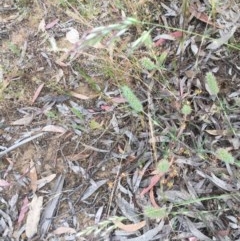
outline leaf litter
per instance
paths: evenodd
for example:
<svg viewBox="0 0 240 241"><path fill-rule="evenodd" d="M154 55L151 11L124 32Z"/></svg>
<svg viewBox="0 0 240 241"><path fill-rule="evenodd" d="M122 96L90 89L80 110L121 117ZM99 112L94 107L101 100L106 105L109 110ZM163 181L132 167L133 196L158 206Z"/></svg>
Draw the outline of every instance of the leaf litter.
<svg viewBox="0 0 240 241"><path fill-rule="evenodd" d="M220 4L213 1L195 1L186 7L179 2L162 1L161 5L148 1L143 5L124 2L121 7L107 1L100 5L99 15L95 15L92 9L99 10L99 4L95 2L88 13L88 3L58 5L46 1L43 5L19 6L3 9L4 26L0 28L0 37L3 41L1 66L0 109L0 215L0 232L4 238L22 240L26 237L42 240L186 240L235 240L239 238L238 210L239 202L239 110L238 76L239 48L239 16L237 3ZM27 16L34 6L36 19ZM138 19L129 18L133 12L137 13ZM7 18L14 13L20 14L18 18ZM146 30L145 24L150 22L155 24ZM146 207L153 211L150 219ZM46 19L41 19L43 10L46 14ZM34 35L25 36L30 29ZM80 15L83 5L85 16ZM11 45L5 41L7 35ZM22 7L22 15L18 11ZM111 10L114 14L111 20Z"/></svg>

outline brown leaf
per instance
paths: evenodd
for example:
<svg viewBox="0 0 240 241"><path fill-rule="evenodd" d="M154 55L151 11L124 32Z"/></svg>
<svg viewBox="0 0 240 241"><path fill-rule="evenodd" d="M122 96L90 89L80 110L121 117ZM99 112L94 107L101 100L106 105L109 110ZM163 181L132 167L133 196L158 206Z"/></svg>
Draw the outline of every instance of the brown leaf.
<svg viewBox="0 0 240 241"><path fill-rule="evenodd" d="M17 223L20 225L24 218L26 213L28 210L29 202L27 197L25 197L25 200L24 198L23 202L19 215Z"/></svg>
<svg viewBox="0 0 240 241"><path fill-rule="evenodd" d="M164 240L161 238L156 239L154 238L163 228L164 224L164 220L163 220L157 225L156 226L156 227L147 231L143 232L143 234L142 235L137 237L138 238L130 238L126 240L132 241L136 241L136 240L140 241L144 241L159 240Z"/></svg>
<svg viewBox="0 0 240 241"><path fill-rule="evenodd" d="M38 97L41 91L44 86L44 83L40 85L35 92L31 102L32 105Z"/></svg>
<svg viewBox="0 0 240 241"><path fill-rule="evenodd" d="M126 103L126 99L122 97L115 97L111 99L114 103L120 103L118 104L122 103Z"/></svg>
<svg viewBox="0 0 240 241"><path fill-rule="evenodd" d="M158 208L160 208L158 204L156 203L154 195L153 189L150 189L149 195L151 203L152 203L153 207Z"/></svg>
<svg viewBox="0 0 240 241"><path fill-rule="evenodd" d="M181 38L183 36L183 32L181 31L176 31L174 32L173 32L169 34L167 34L175 39L178 38ZM157 47L163 45L166 41L168 39L162 38L161 38L155 42L155 47Z"/></svg>
<svg viewBox="0 0 240 241"><path fill-rule="evenodd" d="M43 198L42 196L38 197L34 194L33 199L30 205L30 209L27 217L26 226L26 236L29 238L31 238L37 233L39 221L40 219L40 215L42 208L43 202Z"/></svg>
<svg viewBox="0 0 240 241"><path fill-rule="evenodd" d="M160 172L157 170L154 171L150 174L154 174L154 175L151 179L149 186L146 188L144 188L140 195L142 196L148 192L159 182L160 178L164 176L165 174L164 172ZM174 162L174 158L172 157L170 162L169 163L169 169L170 167L173 163Z"/></svg>
<svg viewBox="0 0 240 241"><path fill-rule="evenodd" d="M128 224L126 225L119 221L116 221L116 220L112 222L119 228L127 232L134 232L140 229L146 225L146 221L143 221L138 223L132 224Z"/></svg>
<svg viewBox="0 0 240 241"><path fill-rule="evenodd" d="M31 160L30 165L29 177L31 182L30 186L31 186L32 191L35 193L37 189L37 174L34 162Z"/></svg>
<svg viewBox="0 0 240 241"><path fill-rule="evenodd" d="M212 22L210 17L207 14L197 11L196 7L193 5L191 5L190 8L191 13L194 17L203 22L214 27L220 28L222 29L223 27L217 24Z"/></svg>
<svg viewBox="0 0 240 241"><path fill-rule="evenodd" d="M162 175L158 174L156 175L154 175L151 179L149 186L146 188L144 188L140 195L142 196L151 190L159 181Z"/></svg>
<svg viewBox="0 0 240 241"><path fill-rule="evenodd" d="M54 26L59 22L59 19L56 19L46 25L45 28L46 29L50 29Z"/></svg>
<svg viewBox="0 0 240 241"><path fill-rule="evenodd" d="M209 134L215 136L224 136L231 135L230 131L226 130L204 130Z"/></svg>
<svg viewBox="0 0 240 241"><path fill-rule="evenodd" d="M66 131L67 130L63 128L63 127L55 125L48 125L44 127L43 126L42 131L50 132L65 133Z"/></svg>
<svg viewBox="0 0 240 241"><path fill-rule="evenodd" d="M63 60L57 60L56 63L57 64L62 67L68 67L69 65L64 63L64 62L61 61Z"/></svg>
<svg viewBox="0 0 240 241"><path fill-rule="evenodd" d="M86 100L90 98L86 96L75 92L71 91L69 94L74 97L78 98L79 99Z"/></svg>
<svg viewBox="0 0 240 241"><path fill-rule="evenodd" d="M37 184L39 190L41 188L44 186L48 183L52 181L56 176L56 174L52 174L48 176L41 179L37 180Z"/></svg>
<svg viewBox="0 0 240 241"><path fill-rule="evenodd" d="M76 233L76 230L72 228L68 227L59 227L53 231L54 234L59 235L67 233L74 234L72 233Z"/></svg>
<svg viewBox="0 0 240 241"><path fill-rule="evenodd" d="M234 26L229 32L224 34L224 35L217 39L212 40L212 44L211 42L207 47L207 49L214 50L215 50L220 47L224 44L228 43L229 39L233 36L238 27L236 26Z"/></svg>
<svg viewBox="0 0 240 241"><path fill-rule="evenodd" d="M27 115L24 117L11 123L11 125L22 125L20 126L24 125L25 125L25 126L30 124L32 121L34 116L31 114L32 115Z"/></svg>
<svg viewBox="0 0 240 241"><path fill-rule="evenodd" d="M100 109L104 111L112 111L113 109L113 107L108 105L101 105Z"/></svg>

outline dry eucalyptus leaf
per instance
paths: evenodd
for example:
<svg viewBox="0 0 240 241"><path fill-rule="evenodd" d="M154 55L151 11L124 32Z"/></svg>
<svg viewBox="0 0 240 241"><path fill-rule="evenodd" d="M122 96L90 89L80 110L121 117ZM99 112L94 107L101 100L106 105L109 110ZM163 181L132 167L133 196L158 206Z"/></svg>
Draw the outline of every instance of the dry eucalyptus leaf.
<svg viewBox="0 0 240 241"><path fill-rule="evenodd" d="M39 189L46 185L48 183L52 181L56 176L56 174L52 174L48 176L41 179L37 180L37 188Z"/></svg>
<svg viewBox="0 0 240 241"><path fill-rule="evenodd" d="M123 224L122 222L115 220L112 222L119 228L127 232L134 232L142 228L146 225L146 221L138 222L140 223L130 224Z"/></svg>
<svg viewBox="0 0 240 241"><path fill-rule="evenodd" d="M187 225L191 233L200 240L209 241L213 240L209 238L208 237L198 230L194 223L189 220L191 219L189 219L186 217L184 218Z"/></svg>
<svg viewBox="0 0 240 241"><path fill-rule="evenodd" d="M59 227L53 231L54 234L59 235L67 233L70 234L76 233L76 230L72 228L68 227Z"/></svg>
<svg viewBox="0 0 240 241"><path fill-rule="evenodd" d="M11 184L8 182L2 179L0 179L0 187L9 187Z"/></svg>
<svg viewBox="0 0 240 241"><path fill-rule="evenodd" d="M24 219L25 215L27 212L29 208L29 202L27 197L25 197L22 204L20 212L18 217L18 221L17 222L19 226Z"/></svg>
<svg viewBox="0 0 240 241"><path fill-rule="evenodd" d="M47 24L46 23L45 29L50 29L54 27L59 21L59 19L56 19L51 22Z"/></svg>
<svg viewBox="0 0 240 241"><path fill-rule="evenodd" d="M209 134L215 136L226 136L230 134L231 133L227 130L204 130Z"/></svg>
<svg viewBox="0 0 240 241"><path fill-rule="evenodd" d="M51 197L50 197L48 202L41 217L41 222L39 226L40 226L41 238L43 238L48 231L54 216L56 210L58 206L58 203L61 197L63 186L65 178L64 175L61 174L55 182L55 184L53 188Z"/></svg>
<svg viewBox="0 0 240 241"><path fill-rule="evenodd" d="M38 28L38 32L42 31L43 33L45 30L45 28L46 24L44 19L42 19L39 24Z"/></svg>
<svg viewBox="0 0 240 241"><path fill-rule="evenodd" d="M128 203L130 202L127 202L124 198L120 198L120 196L117 200L117 203L118 207L121 211L124 216L125 217L129 220L135 223L141 222L140 221L140 219L138 215L135 211L133 206Z"/></svg>
<svg viewBox="0 0 240 241"><path fill-rule="evenodd" d="M79 99L86 100L90 98L90 97L84 95L73 91L70 91L69 93L70 95Z"/></svg>
<svg viewBox="0 0 240 241"><path fill-rule="evenodd" d="M162 219L161 223L154 228L149 230L150 231L144 232L144 234L138 237L134 238L131 238L127 240L130 241L149 241L154 240L154 237L162 230L164 225L164 221Z"/></svg>
<svg viewBox="0 0 240 241"><path fill-rule="evenodd" d="M48 125L44 127L43 126L42 131L50 132L65 133L66 131L66 129L60 126L54 125Z"/></svg>
<svg viewBox="0 0 240 241"><path fill-rule="evenodd" d="M83 201L87 199L89 197L103 185L108 181L106 180L102 180L97 182L96 182L89 187L86 191L82 198L81 197L81 201Z"/></svg>
<svg viewBox="0 0 240 241"><path fill-rule="evenodd" d="M99 208L96 213L95 216L95 220L94 220L96 225L97 224L100 222L103 212L104 208L104 206L103 206L99 207Z"/></svg>
<svg viewBox="0 0 240 241"><path fill-rule="evenodd" d="M37 232L39 222L40 218L40 215L43 203L43 198L42 196L38 197L34 193L33 199L30 205L30 209L27 217L26 226L26 235L28 238L32 238Z"/></svg>
<svg viewBox="0 0 240 241"><path fill-rule="evenodd" d="M31 102L32 105L38 97L41 91L44 86L44 83L40 85L35 92Z"/></svg>
<svg viewBox="0 0 240 241"><path fill-rule="evenodd" d="M31 160L30 162L30 166L29 177L31 182L30 185L33 192L35 193L37 189L37 174L34 162Z"/></svg>
<svg viewBox="0 0 240 241"><path fill-rule="evenodd" d="M31 114L29 115L27 115L24 117L11 123L11 125L25 125L25 126L30 124L32 121L34 116Z"/></svg>
<svg viewBox="0 0 240 241"><path fill-rule="evenodd" d="M60 51L59 50L58 46L57 48L57 43L54 37L53 36L49 38L49 40L51 47L51 51L56 52Z"/></svg>
<svg viewBox="0 0 240 241"><path fill-rule="evenodd" d="M221 37L218 39L214 39L211 44L210 43L207 47L207 49L214 50L215 50L222 46L222 45L227 43L229 39L233 36L237 28L237 26L234 26L229 32L225 34Z"/></svg>

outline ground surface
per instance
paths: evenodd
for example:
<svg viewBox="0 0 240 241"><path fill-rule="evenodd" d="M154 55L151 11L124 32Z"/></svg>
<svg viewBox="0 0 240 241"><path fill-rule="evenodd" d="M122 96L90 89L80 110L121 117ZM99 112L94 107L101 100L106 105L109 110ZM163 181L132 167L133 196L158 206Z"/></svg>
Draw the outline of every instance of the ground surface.
<svg viewBox="0 0 240 241"><path fill-rule="evenodd" d="M3 240L187 240L240 240L240 171L239 141L240 131L240 65L240 4L236 1L90 1L65 0L43 1L5 0L0 7L1 20L0 25L1 54L0 73L0 234Z"/></svg>

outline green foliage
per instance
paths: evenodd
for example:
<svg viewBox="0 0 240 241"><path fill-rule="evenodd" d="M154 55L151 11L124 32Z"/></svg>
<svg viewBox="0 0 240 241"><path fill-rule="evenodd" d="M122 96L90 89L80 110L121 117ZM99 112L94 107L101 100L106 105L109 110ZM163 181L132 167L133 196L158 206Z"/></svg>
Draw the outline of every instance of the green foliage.
<svg viewBox="0 0 240 241"><path fill-rule="evenodd" d="M156 169L157 171L161 173L165 173L168 172L170 165L168 160L164 159L159 162L158 163Z"/></svg>
<svg viewBox="0 0 240 241"><path fill-rule="evenodd" d="M191 114L192 110L191 106L187 104L184 104L181 110L182 114L186 115L186 116Z"/></svg>
<svg viewBox="0 0 240 241"><path fill-rule="evenodd" d="M56 120L59 118L57 112L55 111L48 111L46 114L47 117L51 119Z"/></svg>
<svg viewBox="0 0 240 241"><path fill-rule="evenodd" d="M146 69L147 70L151 70L156 69L156 65L154 63L151 59L147 57L144 57L140 60L141 62L142 67Z"/></svg>
<svg viewBox="0 0 240 241"><path fill-rule="evenodd" d="M18 56L20 56L21 52L22 51L18 48L19 47L11 42L8 43L8 48L10 49L12 53Z"/></svg>
<svg viewBox="0 0 240 241"><path fill-rule="evenodd" d="M81 112L77 109L73 107L72 106L71 110L73 113L74 114L81 120L83 120L83 116Z"/></svg>
<svg viewBox="0 0 240 241"><path fill-rule="evenodd" d="M223 148L219 148L216 152L216 157L220 160L226 163L233 164L235 160L234 159L234 158L227 150Z"/></svg>
<svg viewBox="0 0 240 241"><path fill-rule="evenodd" d="M143 107L141 102L140 101L129 87L125 85L121 87L122 93L125 98L130 106L131 106L131 108L137 112L141 112L143 111Z"/></svg>
<svg viewBox="0 0 240 241"><path fill-rule="evenodd" d="M214 75L210 72L209 71L206 75L206 88L210 95L215 95L215 96L219 93L219 89L217 81Z"/></svg>
<svg viewBox="0 0 240 241"><path fill-rule="evenodd" d="M132 18L127 18L123 21L115 24L112 24L107 26L103 26L97 27L91 30L87 36L86 35L86 40L88 41L94 38L99 38L100 36L103 37L109 34L114 31L118 31L115 36L121 36L130 26L135 24L139 22L136 19Z"/></svg>
<svg viewBox="0 0 240 241"><path fill-rule="evenodd" d="M138 39L131 44L131 49L134 50L143 45L147 47L147 48L151 48L153 42L152 41L150 33L151 33L152 29L148 31L144 31Z"/></svg>
<svg viewBox="0 0 240 241"><path fill-rule="evenodd" d="M93 119L93 120L90 121L89 126L92 130L98 129L102 129L102 128L101 124L100 124Z"/></svg>
<svg viewBox="0 0 240 241"><path fill-rule="evenodd" d="M240 167L240 161L237 161L235 162L236 166Z"/></svg>
<svg viewBox="0 0 240 241"><path fill-rule="evenodd" d="M109 45L114 42L114 41L119 39L119 37L125 33L132 25L136 25L140 22L134 18L129 17L118 23L114 24L109 24L111 25L97 27L88 32L88 34L81 38L81 44L77 46L78 50L81 50L91 46L95 46L99 44L105 37L110 36L111 38L108 42ZM145 41L147 41L146 38Z"/></svg>
<svg viewBox="0 0 240 241"><path fill-rule="evenodd" d="M84 132L86 132L86 129L83 127L77 124L73 124L71 125L72 129L77 130Z"/></svg>
<svg viewBox="0 0 240 241"><path fill-rule="evenodd" d="M76 68L76 69L88 84L92 90L93 90L97 92L101 92L101 88L100 87L93 78L86 73L86 71L84 71L77 63Z"/></svg>
<svg viewBox="0 0 240 241"><path fill-rule="evenodd" d="M120 222L126 219L125 217L119 217L113 216L115 217L112 217L107 220L99 222L97 225L87 227L87 228L81 231L76 234L76 237L85 236L89 236L87 235L93 234L94 237L98 237L96 236L100 234L98 233L110 232L116 228L117 227L114 223L114 221L120 221Z"/></svg>
<svg viewBox="0 0 240 241"><path fill-rule="evenodd" d="M33 1L31 0L19 0L17 1L16 1L19 8L21 8L28 7L28 6L33 4Z"/></svg>
<svg viewBox="0 0 240 241"><path fill-rule="evenodd" d="M59 2L60 6L65 7L66 7L70 4L77 4L78 1L76 0L59 0Z"/></svg>
<svg viewBox="0 0 240 241"><path fill-rule="evenodd" d="M153 219L162 218L166 217L167 216L167 212L165 208L159 208L148 206L150 207L146 207L144 210L144 212L145 216L146 216Z"/></svg>
<svg viewBox="0 0 240 241"><path fill-rule="evenodd" d="M168 53L169 52L165 51L157 58L157 62L158 66L162 68L163 67L165 62L168 55Z"/></svg>
<svg viewBox="0 0 240 241"><path fill-rule="evenodd" d="M217 8L219 7L219 3L221 3L217 0L210 0L209 2L211 6L211 13L213 17L214 20L216 17Z"/></svg>

